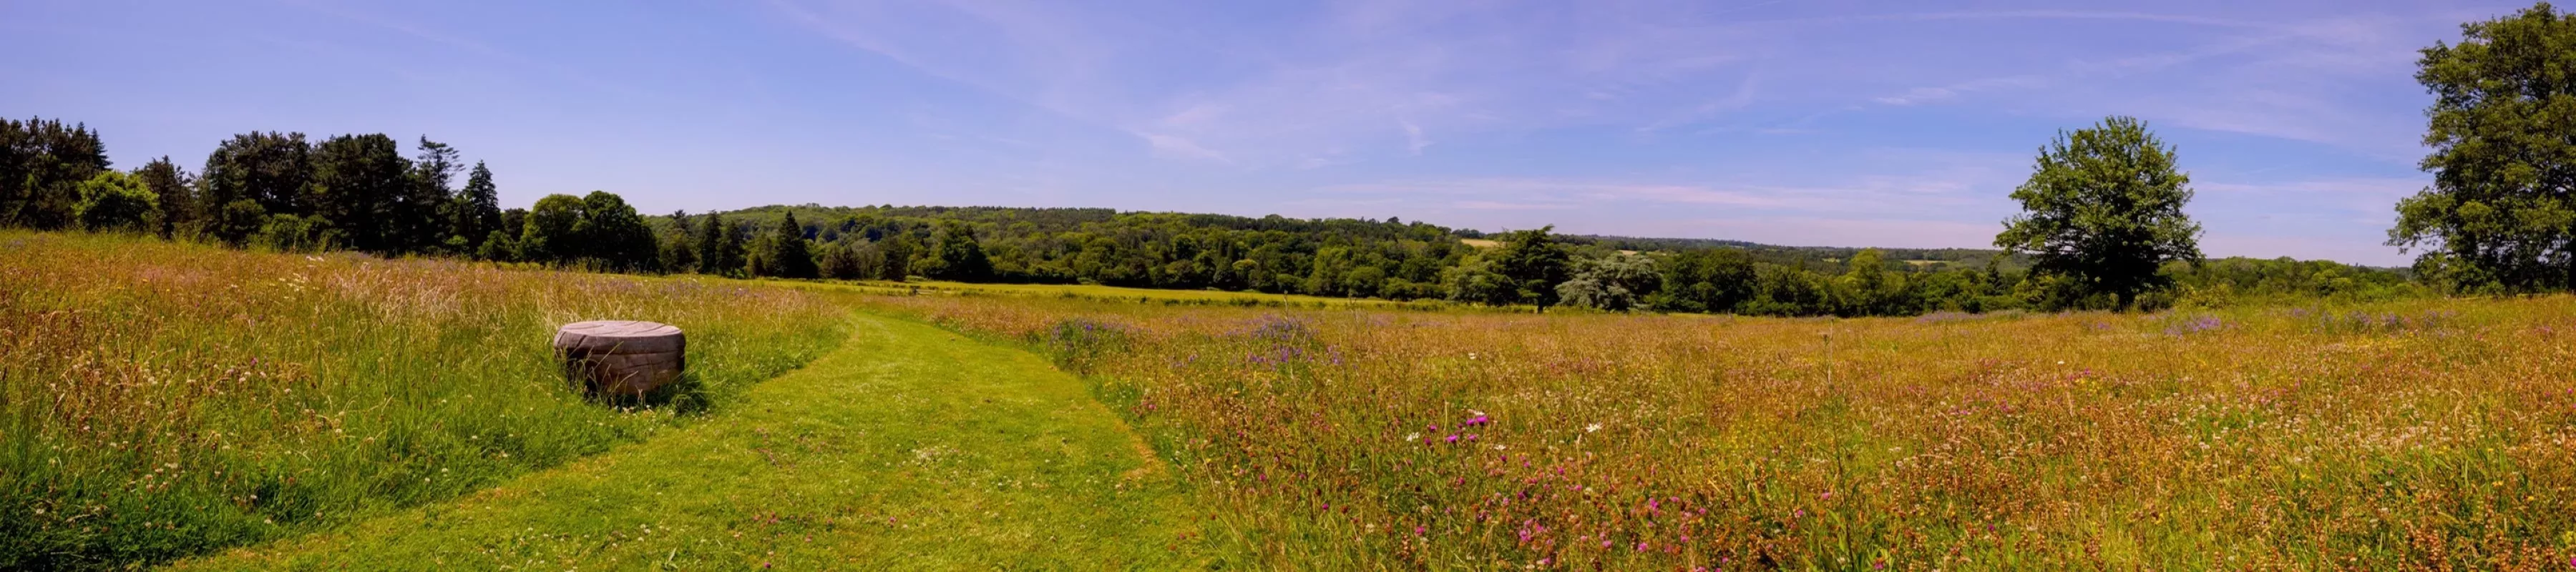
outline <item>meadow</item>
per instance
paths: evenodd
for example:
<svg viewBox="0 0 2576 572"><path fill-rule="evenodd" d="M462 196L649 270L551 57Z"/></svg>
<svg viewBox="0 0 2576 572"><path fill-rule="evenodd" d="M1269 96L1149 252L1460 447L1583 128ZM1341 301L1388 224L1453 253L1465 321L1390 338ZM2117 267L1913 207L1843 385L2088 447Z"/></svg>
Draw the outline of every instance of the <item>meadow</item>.
<svg viewBox="0 0 2576 572"><path fill-rule="evenodd" d="M2377 569L2565 570L2576 562L2576 297L2283 304L2146 313L1956 314L1854 319L1515 312L1213 292L903 283L759 282L563 273L444 261L256 253L107 236L0 232L0 481L0 569L116 568L183 558L192 569L653 566L822 568L908 562L916 567L1588 570ZM654 319L689 330L692 383L654 406L589 401L563 383L544 342L554 325L587 318Z"/></svg>
<svg viewBox="0 0 2576 572"><path fill-rule="evenodd" d="M453 496L511 477L640 440L725 407L726 399L750 383L797 367L843 340L847 310L808 293L734 283L519 270L446 261L386 260L352 254L279 255L129 238L0 231L0 490L0 569L81 569L158 561L307 532ZM563 382L547 343L555 325L593 318L647 319L675 324L689 332L692 373L683 390L653 408L592 403Z"/></svg>
<svg viewBox="0 0 2576 572"><path fill-rule="evenodd" d="M2576 298L2428 301L2329 307L2292 305L2142 314L1935 314L1915 318L1815 319L1558 314L1542 315L1179 307L1039 297L874 297L866 305L1037 349L1094 382L1096 395L1124 414L1275 567L1309 569L2438 569L2565 570L2576 560Z"/></svg>
<svg viewBox="0 0 2576 572"><path fill-rule="evenodd" d="M1395 301L1376 298L1341 298L1293 294L1230 291L1207 289L1196 290L1123 287L1091 284L1008 284L941 281L907 281L864 280L828 282L840 290L885 295L935 295L1074 299L1103 302L1173 305L1221 305L1245 307L1327 309L1334 308L1398 308L1428 310L1467 310L1466 306L1437 300ZM809 287L814 282L770 281L774 284Z"/></svg>

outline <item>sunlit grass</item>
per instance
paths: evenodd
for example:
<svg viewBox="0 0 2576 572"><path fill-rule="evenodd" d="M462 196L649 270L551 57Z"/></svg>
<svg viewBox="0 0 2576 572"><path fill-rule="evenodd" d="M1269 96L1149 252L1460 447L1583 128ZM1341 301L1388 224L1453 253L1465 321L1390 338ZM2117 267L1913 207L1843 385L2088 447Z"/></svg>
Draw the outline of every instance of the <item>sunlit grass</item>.
<svg viewBox="0 0 2576 572"><path fill-rule="evenodd" d="M708 420L661 432L649 440L501 483L462 498L305 536L180 562L182 570L1212 570L1245 560L1232 539L1209 535L1205 512L1113 412L1093 401L1084 384L1025 351L972 341L935 327L879 316L854 316L850 340L804 367L744 390Z"/></svg>
<svg viewBox="0 0 2576 572"><path fill-rule="evenodd" d="M0 487L0 568L40 569L124 566L260 541L470 491L501 479L636 440L689 417L672 410L716 406L741 385L796 367L839 341L843 311L806 293L728 283L499 269L451 262L249 253L142 239L0 232ZM564 383L547 347L552 328L569 321L605 318L655 320L686 329L695 389L670 407L622 409L586 401Z"/></svg>
<svg viewBox="0 0 2576 572"><path fill-rule="evenodd" d="M1415 312L1174 307L1066 298L879 297L872 304L984 335L1023 340L1097 380L1098 394L1125 413L1250 538L1263 538L1270 563L1303 568L1638 569L2568 569L2576 549L2576 369L2576 298L2415 302L2341 307L2291 306L2157 314L1954 315L1852 320L1668 316L1449 314Z"/></svg>
<svg viewBox="0 0 2576 572"><path fill-rule="evenodd" d="M1249 543L1267 567L1291 569L2569 569L2576 546L2576 297L2298 305L2142 314L1949 314L1857 320L1440 311L1393 305L1238 304L1221 292L1202 302L1086 287L924 285L763 284L520 271L445 262L256 254L129 239L0 233L0 482L0 568L62 568L149 561L299 534L447 498L692 421L667 407L627 412L585 401L565 387L547 356L546 333L564 321L604 317L661 320L686 328L703 390L683 401L723 409L741 387L816 357L844 334L843 301L1031 347L1093 380L1093 394L1128 418L1213 520L1189 528ZM574 562L598 548L567 540L549 547ZM934 422L911 427L926 439L960 430ZM905 379L933 391L958 373ZM440 553L477 548L427 544L394 552ZM992 395L939 395L970 409ZM811 484L870 475L814 472Z"/></svg>
<svg viewBox="0 0 2576 572"><path fill-rule="evenodd" d="M1339 298L1292 294L1232 291L1136 288L1098 285L994 284L935 281L909 282L877 281L835 281L830 283L871 293L1070 298L1112 302L1126 302L1174 305L1226 305L1256 307L1355 308L1458 309L1444 302L1431 300L1402 302L1371 298Z"/></svg>

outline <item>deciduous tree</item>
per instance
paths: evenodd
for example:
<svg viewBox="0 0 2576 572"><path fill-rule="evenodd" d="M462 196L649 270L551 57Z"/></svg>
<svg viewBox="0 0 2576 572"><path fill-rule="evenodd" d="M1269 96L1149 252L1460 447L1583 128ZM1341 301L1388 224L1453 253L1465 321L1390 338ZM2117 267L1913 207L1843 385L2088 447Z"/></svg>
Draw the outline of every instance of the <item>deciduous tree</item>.
<svg viewBox="0 0 2576 572"><path fill-rule="evenodd" d="M2455 46L2438 43L2421 51L2416 78L2434 97L2424 144L2434 149L2420 164L2435 175L2433 185L2397 203L2398 222L2389 232L2389 244L2419 251L2418 273L2469 285L2490 285L2518 291L2576 288L2576 140L2567 135L2576 131L2576 58L2568 57L2576 43L2576 17L2543 2L2513 15L2462 25L2463 38Z"/></svg>
<svg viewBox="0 0 2576 572"><path fill-rule="evenodd" d="M397 217L407 213L399 204L414 184L411 162L403 157L395 140L382 134L340 135L325 140L312 152L311 214L321 219L325 227L336 231L350 242L344 246L381 255L407 252L405 225Z"/></svg>
<svg viewBox="0 0 2576 572"><path fill-rule="evenodd" d="M683 273L694 272L697 266L696 243L693 238L690 215L683 211L675 211L670 217L670 224L660 229L660 265L663 272L674 273Z"/></svg>
<svg viewBox="0 0 2576 572"><path fill-rule="evenodd" d="M581 223L584 202L581 198L564 194L552 194L539 199L527 213L525 225L517 242L520 261L561 264L573 261L585 254L577 239L576 227Z"/></svg>
<svg viewBox="0 0 2576 572"><path fill-rule="evenodd" d="M105 169L79 185L77 191L79 198L74 209L74 215L83 229L103 232L152 232L158 228L159 208L157 198L140 179L125 173Z"/></svg>
<svg viewBox="0 0 2576 572"><path fill-rule="evenodd" d="M657 272L659 256L658 239L636 210L616 194L596 190L582 197L579 219L574 226L573 235L578 246L570 252L574 257L588 259L608 270L624 272Z"/></svg>
<svg viewBox="0 0 2576 572"><path fill-rule="evenodd" d="M254 132L235 136L219 144L210 154L200 176L204 179L202 203L209 208L220 208L226 217L234 217L253 211L270 214L310 212L306 191L313 174L311 159L312 150L301 133ZM239 244L247 234L235 220L227 220L217 237L225 242ZM233 201L252 201L256 209L233 206ZM260 223L252 220L250 227L255 230Z"/></svg>
<svg viewBox="0 0 2576 572"><path fill-rule="evenodd" d="M943 221L934 235L934 255L931 266L922 270L931 277L946 280L971 281L982 281L991 277L992 267L971 226L959 221Z"/></svg>
<svg viewBox="0 0 2576 572"><path fill-rule="evenodd" d="M1994 242L1999 248L2034 254L2036 272L2065 276L2085 291L2108 296L2115 305L2125 307L2140 293L2165 285L2159 269L2168 260L2198 260L2200 227L2181 210L2193 195L2187 175L2177 170L2174 149L2151 134L2143 122L2129 117L2110 117L2092 127L2062 133L2039 153L2032 176L2010 195L2025 211L2009 220Z"/></svg>
<svg viewBox="0 0 2576 572"><path fill-rule="evenodd" d="M1559 299L1567 305L1613 311L1626 311L1638 307L1645 298L1656 293L1662 287L1662 276L1656 272L1652 259L1639 255L1613 252L1609 255L1582 259L1576 264L1578 268L1569 279L1557 286Z"/></svg>

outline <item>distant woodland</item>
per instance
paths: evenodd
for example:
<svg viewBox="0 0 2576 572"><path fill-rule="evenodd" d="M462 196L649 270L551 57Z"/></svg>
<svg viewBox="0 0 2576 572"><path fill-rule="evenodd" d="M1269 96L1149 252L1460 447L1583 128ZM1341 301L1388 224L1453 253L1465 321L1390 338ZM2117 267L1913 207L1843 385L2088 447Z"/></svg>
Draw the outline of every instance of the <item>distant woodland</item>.
<svg viewBox="0 0 2576 572"><path fill-rule="evenodd" d="M2439 290L2404 270L2282 259L2168 257L2149 266L2159 287L2127 297L2098 288L2078 274L2041 271L2043 257L1995 250L1782 247L1735 241L1561 235L1544 228L1491 234L1399 219L1297 219L1076 208L771 206L721 212L644 215L613 192L547 195L526 208L503 208L498 201L499 177L483 162L467 162L457 148L423 137L406 144L381 133L314 138L299 133L251 132L220 141L193 170L164 156L127 171L112 168L99 133L81 124L39 119L0 121L0 224L37 229L133 233L277 251L353 250L386 257L436 256L614 272L812 279L1097 284L1150 288L1229 290L1523 307L1804 316L1842 316L2227 304L2266 298L2387 299Z"/></svg>

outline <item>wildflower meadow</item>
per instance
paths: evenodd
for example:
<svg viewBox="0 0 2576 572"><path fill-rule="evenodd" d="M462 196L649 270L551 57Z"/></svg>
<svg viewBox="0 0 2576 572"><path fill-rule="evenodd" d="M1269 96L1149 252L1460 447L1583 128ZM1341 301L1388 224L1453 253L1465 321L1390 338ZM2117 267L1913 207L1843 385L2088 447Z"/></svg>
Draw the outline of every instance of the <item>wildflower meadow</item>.
<svg viewBox="0 0 2576 572"><path fill-rule="evenodd" d="M417 567L368 555L394 553L577 566L586 560L763 564L823 538L807 562L882 563L928 554L970 563L976 554L868 552L889 537L936 547L943 535L996 545L1046 546L1034 521L1129 527L1080 533L1102 563L1305 570L2571 569L2576 561L2576 296L2195 307L2154 313L1955 313L1840 319L1522 311L1430 305L1265 304L597 275L445 261L250 252L109 236L0 233L0 485L0 568L97 569L183 560L208 569L303 561ZM556 324L589 318L654 319L690 332L687 388L647 405L588 400L564 382L545 343ZM633 491L568 468L587 456L613 475L687 474L704 489ZM981 476L932 488L918 471L963 445L988 451L949 470ZM612 489L676 507L577 508ZM1019 501L945 505L949 493L991 489ZM1019 555L1022 562L1082 562L1085 554ZM1074 403L1044 400L1051 374ZM717 486L793 482L766 493ZM1078 510L1065 502L1114 502L1125 508Z"/></svg>
<svg viewBox="0 0 2576 572"><path fill-rule="evenodd" d="M2343 307L2266 307L2137 314L1936 314L1913 318L1825 319L1176 307L1040 298L888 295L867 304L995 339L1024 341L1091 379L1101 397L1128 416L1277 567L1307 569L1759 570L2168 569L2569 569L2576 542L2576 297L2427 301Z"/></svg>
<svg viewBox="0 0 2576 572"><path fill-rule="evenodd" d="M795 367L840 341L844 310L801 292L718 283L495 268L447 261L384 260L356 254L279 255L119 237L0 232L0 449L0 566L2 570L124 567L283 537L443 498L651 435L715 409L739 386ZM656 408L591 403L563 382L546 341L557 324L596 317L654 318L690 332L691 389Z"/></svg>

